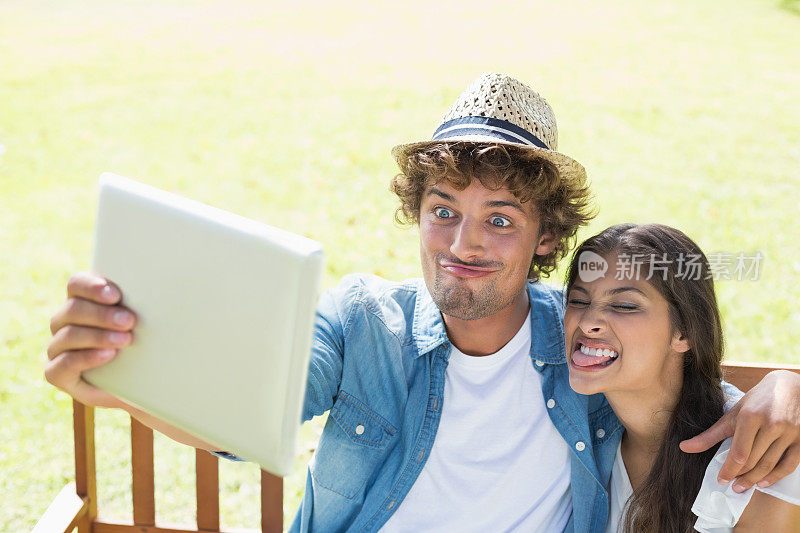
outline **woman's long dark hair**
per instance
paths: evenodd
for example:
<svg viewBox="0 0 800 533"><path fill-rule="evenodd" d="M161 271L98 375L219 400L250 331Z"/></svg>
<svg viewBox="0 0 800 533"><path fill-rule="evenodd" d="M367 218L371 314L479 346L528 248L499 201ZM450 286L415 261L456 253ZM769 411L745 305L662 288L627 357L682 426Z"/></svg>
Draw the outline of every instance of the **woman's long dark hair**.
<svg viewBox="0 0 800 533"><path fill-rule="evenodd" d="M659 224L620 224L608 228L583 242L575 251L567 275L567 288L571 287L578 276L579 258L584 251L591 251L607 259L612 254L630 254L641 266L640 275L645 277L654 272L648 281L668 302L671 325L687 339L690 349L684 354L683 381L681 392L654 464L647 478L635 491L628 503L622 524L625 532L636 533L650 531L683 533L693 531L694 516L691 512L691 506L700 488L705 471L717 448L698 454L683 453L679 448L679 443L705 430L723 415L724 399L721 387L723 347L723 337L721 321L708 261L699 246L679 230ZM659 269L649 270L654 257Z"/></svg>

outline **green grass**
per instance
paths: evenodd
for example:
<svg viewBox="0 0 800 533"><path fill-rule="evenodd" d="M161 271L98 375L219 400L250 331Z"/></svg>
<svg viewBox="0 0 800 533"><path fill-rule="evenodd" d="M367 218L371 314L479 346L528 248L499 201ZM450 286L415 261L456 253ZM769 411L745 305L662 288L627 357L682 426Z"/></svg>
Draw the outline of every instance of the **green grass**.
<svg viewBox="0 0 800 533"><path fill-rule="evenodd" d="M730 359L791 363L800 325L800 264L797 234L800 105L800 22L796 3L784 1L571 2L567 3L408 2L398 3L284 2L48 2L7 0L0 4L0 145L6 146L0 169L0 531L28 531L73 472L70 399L42 380L43 349L49 339L49 318L62 303L69 273L89 266L97 177L107 169L316 239L327 247L326 287L351 271L371 272L398 279L419 274L416 232L393 224L394 200L386 187L395 170L388 151L392 144L429 137L446 108L469 81L484 71L504 71L528 82L553 104L561 128L560 150L585 163L601 212L584 237L613 223L655 221L674 225L695 238L706 251L763 252L763 273L757 282L720 282L718 293L725 320ZM122 413L97 413L98 464L101 514L130 518L128 438ZM159 520L172 523L193 521L192 451L159 437L156 442ZM222 464L223 524L239 527L258 526L257 468L252 465ZM321 426L315 421L303 428L303 453L286 485L286 522L292 517L303 488L306 462Z"/></svg>

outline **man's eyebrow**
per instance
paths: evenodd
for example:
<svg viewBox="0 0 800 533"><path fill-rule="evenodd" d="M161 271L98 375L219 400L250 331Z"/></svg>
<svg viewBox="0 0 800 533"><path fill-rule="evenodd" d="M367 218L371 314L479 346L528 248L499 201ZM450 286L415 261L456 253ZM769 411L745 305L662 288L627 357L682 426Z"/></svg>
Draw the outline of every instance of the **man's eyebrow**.
<svg viewBox="0 0 800 533"><path fill-rule="evenodd" d="M455 198L453 196L446 193L435 187L431 187L426 194L426 196L431 195L436 195L448 201L455 202Z"/></svg>
<svg viewBox="0 0 800 533"><path fill-rule="evenodd" d="M495 208L502 207L510 207L518 210L525 215L529 214L524 210L521 204L517 202L500 200L496 200L494 201L490 201L483 204L487 207Z"/></svg>
<svg viewBox="0 0 800 533"><path fill-rule="evenodd" d="M527 215L527 213L520 203L508 200L495 200L484 203L484 206L489 208L508 207L514 208ZM435 195L452 202L456 202L455 198L451 195L442 191L436 187L432 187L427 191L426 196L431 195Z"/></svg>

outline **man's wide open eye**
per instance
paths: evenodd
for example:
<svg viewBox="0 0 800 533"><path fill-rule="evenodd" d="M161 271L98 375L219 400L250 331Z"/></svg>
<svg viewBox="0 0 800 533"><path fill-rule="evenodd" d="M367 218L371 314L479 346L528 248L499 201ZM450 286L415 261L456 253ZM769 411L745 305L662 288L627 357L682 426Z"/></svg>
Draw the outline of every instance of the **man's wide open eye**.
<svg viewBox="0 0 800 533"><path fill-rule="evenodd" d="M433 213L439 218L448 219L446 218L450 218L454 215L453 214L449 209L441 207L438 207L434 208Z"/></svg>
<svg viewBox="0 0 800 533"><path fill-rule="evenodd" d="M495 216L490 218L490 222L493 226L498 227L507 227L511 225L510 221L503 217L497 216Z"/></svg>

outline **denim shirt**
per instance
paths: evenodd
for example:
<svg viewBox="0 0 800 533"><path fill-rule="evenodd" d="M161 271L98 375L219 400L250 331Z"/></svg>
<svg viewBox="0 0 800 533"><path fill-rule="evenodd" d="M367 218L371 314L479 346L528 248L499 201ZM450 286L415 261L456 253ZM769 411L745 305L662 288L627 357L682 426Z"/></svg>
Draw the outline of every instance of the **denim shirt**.
<svg viewBox="0 0 800 533"><path fill-rule="evenodd" d="M435 438L441 414L445 372L451 348L440 313L421 279L393 283L374 276L349 275L335 288L323 293L318 310L302 420L330 411L327 422L309 467L303 499L290 531L297 532L377 531L401 504L423 468ZM566 531L587 532L604 531L610 502L606 488L623 428L602 395L585 396L575 393L569 386L563 327L563 290L536 282L527 284L531 317L531 366L542 375L542 390L551 420L571 450L571 492L573 511Z"/></svg>

